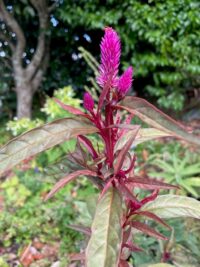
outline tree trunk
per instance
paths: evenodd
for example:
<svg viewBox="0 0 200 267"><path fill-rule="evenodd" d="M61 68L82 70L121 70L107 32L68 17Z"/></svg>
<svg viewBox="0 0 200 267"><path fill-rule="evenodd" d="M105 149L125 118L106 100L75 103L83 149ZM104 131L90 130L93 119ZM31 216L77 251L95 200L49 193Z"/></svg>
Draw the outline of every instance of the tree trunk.
<svg viewBox="0 0 200 267"><path fill-rule="evenodd" d="M33 94L32 89L30 85L28 85L16 89L17 101L17 118L19 119L24 117L29 118L31 118L32 110L32 106Z"/></svg>

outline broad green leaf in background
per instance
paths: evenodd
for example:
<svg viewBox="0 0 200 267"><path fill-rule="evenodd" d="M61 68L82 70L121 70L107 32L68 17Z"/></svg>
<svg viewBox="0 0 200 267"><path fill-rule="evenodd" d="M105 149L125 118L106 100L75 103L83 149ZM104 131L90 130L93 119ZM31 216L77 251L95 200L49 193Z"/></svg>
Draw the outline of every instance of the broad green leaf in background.
<svg viewBox="0 0 200 267"><path fill-rule="evenodd" d="M97 205L96 211L92 225L92 235L87 247L86 252L86 267L92 267L96 266L101 267L114 267L118 266L119 259L122 234L121 226L122 214L122 200L118 192L115 188L111 187L103 196L99 201Z"/></svg>
<svg viewBox="0 0 200 267"><path fill-rule="evenodd" d="M34 155L54 146L63 142L78 135L83 134L90 134L99 131L93 126L88 121L84 119L70 118L63 118L36 128L29 131L19 136L12 140L7 144L0 149L0 174L7 170L11 168L20 162Z"/></svg>
<svg viewBox="0 0 200 267"><path fill-rule="evenodd" d="M147 211L151 212L155 214L161 218L171 218L186 217L190 217L200 219L200 202L193 198L182 196L172 195L168 194L170 195L164 195L158 196L155 200L144 205L141 209L143 211Z"/></svg>
<svg viewBox="0 0 200 267"><path fill-rule="evenodd" d="M198 145L200 146L200 137L197 136L193 134L188 133L184 127L179 123L165 114L147 101L143 99L135 97L127 96L129 97L125 97L118 107L124 109L133 114L137 116L143 121L149 125L167 133L171 134L176 137L179 138L183 139L193 144Z"/></svg>
<svg viewBox="0 0 200 267"><path fill-rule="evenodd" d="M147 141L155 139L164 137L168 137L173 136L173 135L157 129L155 128L140 128L132 144L133 145L135 146L136 145L144 142ZM134 131L130 130L122 136L117 142L115 146L115 152L118 150L122 149L129 139L134 135Z"/></svg>

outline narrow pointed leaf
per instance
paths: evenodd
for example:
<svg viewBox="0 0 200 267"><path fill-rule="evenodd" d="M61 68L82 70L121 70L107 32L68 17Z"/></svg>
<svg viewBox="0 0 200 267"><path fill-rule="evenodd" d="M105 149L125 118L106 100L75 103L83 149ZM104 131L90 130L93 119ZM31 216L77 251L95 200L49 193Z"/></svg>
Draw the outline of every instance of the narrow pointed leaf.
<svg viewBox="0 0 200 267"><path fill-rule="evenodd" d="M147 211L151 212L155 214L161 218L171 218L186 217L190 217L200 219L200 202L193 198L183 196L169 195L161 195L156 198L153 202L146 203L140 210L143 211Z"/></svg>
<svg viewBox="0 0 200 267"><path fill-rule="evenodd" d="M75 179L77 177L81 175L96 176L98 175L96 173L89 170L78 170L80 171L76 171L68 175L55 184L55 185L52 189L47 195L44 200L46 201L47 200L53 196L56 192L62 188L71 181Z"/></svg>
<svg viewBox="0 0 200 267"><path fill-rule="evenodd" d="M54 98L54 101L62 108L70 113L75 115L79 115L87 118L89 118L91 117L87 114L86 114L79 109L76 108L69 105L67 105L63 103L58 99Z"/></svg>
<svg viewBox="0 0 200 267"><path fill-rule="evenodd" d="M122 240L122 231L121 227L122 213L122 200L118 192L115 188L111 187L107 191L102 198L98 202L94 220L92 224L92 235L88 244L86 251L86 267L92 267L96 266L101 267L114 267L118 266L120 254L120 248Z"/></svg>
<svg viewBox="0 0 200 267"><path fill-rule="evenodd" d="M134 202L139 203L137 199L129 189L128 189L123 181L122 181L117 185L118 187L120 192L122 192L125 197L130 200Z"/></svg>
<svg viewBox="0 0 200 267"><path fill-rule="evenodd" d="M165 114L147 101L141 98L128 96L129 97L125 97L118 107L126 110L131 113L136 115L137 116L143 121L149 125L176 137L179 138L183 139L193 144L198 145L200 146L200 137L193 134L188 133L184 126L177 122L173 119L167 115Z"/></svg>
<svg viewBox="0 0 200 267"><path fill-rule="evenodd" d="M135 228L140 231L150 236L154 237L158 239L167 240L167 238L152 228L145 224L138 221L135 221L131 223L131 225L134 229Z"/></svg>
<svg viewBox="0 0 200 267"><path fill-rule="evenodd" d="M0 149L0 174L6 170L11 168L20 162L32 156L45 150L61 143L80 134L89 134L99 131L90 123L84 119L70 118L63 118L36 128L29 131L19 136L12 140L7 144Z"/></svg>
<svg viewBox="0 0 200 267"><path fill-rule="evenodd" d="M172 134L159 130L155 128L140 128L136 136L134 141L133 141L132 145L136 145L144 142L147 141L160 138L173 136ZM127 141L128 140L130 139L132 135L132 132L128 127L129 131L120 137L115 146L115 152L118 150L122 149Z"/></svg>
<svg viewBox="0 0 200 267"><path fill-rule="evenodd" d="M139 211L137 212L136 210L135 214L138 215L144 216L149 218L161 224L167 228L171 230L171 227L167 224L159 217L153 213L148 211Z"/></svg>
<svg viewBox="0 0 200 267"><path fill-rule="evenodd" d="M177 189L180 187L166 183L163 182L152 178L141 177L135 176L129 178L128 181L136 187L144 189L153 189L151 190L158 189Z"/></svg>
<svg viewBox="0 0 200 267"><path fill-rule="evenodd" d="M116 161L114 165L114 173L117 174L119 172L123 165L123 163L127 153L131 146L139 130L139 125L133 132L132 130L132 134L130 138L125 144L124 146L119 153L116 159Z"/></svg>
<svg viewBox="0 0 200 267"><path fill-rule="evenodd" d="M145 251L143 249L139 247L134 244L133 245L130 241L128 244L124 244L123 247L125 247L129 249L131 250L129 251L136 252L140 252Z"/></svg>

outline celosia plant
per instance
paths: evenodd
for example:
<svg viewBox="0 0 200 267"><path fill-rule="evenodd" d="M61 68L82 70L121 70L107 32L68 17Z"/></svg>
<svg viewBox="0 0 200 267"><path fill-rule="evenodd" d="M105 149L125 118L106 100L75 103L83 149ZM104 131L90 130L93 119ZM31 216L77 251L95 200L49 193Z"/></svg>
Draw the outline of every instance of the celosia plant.
<svg viewBox="0 0 200 267"><path fill-rule="evenodd" d="M143 218L152 220L170 229L163 219L184 216L200 218L200 205L197 200L186 197L167 195L158 196L159 190L175 188L177 187L146 176L137 176L134 171L136 156L131 150L131 146L149 140L160 137L173 136L195 145L200 145L200 140L198 136L188 133L184 127L163 113L145 100L136 97L126 96L132 85L133 68L129 67L120 77L118 72L121 51L120 39L117 33L111 28L107 27L101 43L101 62L97 81L102 89L97 106L89 93L84 94L84 103L85 113L78 109L55 100L60 106L75 116L71 118L64 118L34 129L16 138L1 149L0 160L1 171L5 171L25 159L71 138L77 137L77 143L75 151L67 156L68 160L76 165L77 170L63 177L46 196L46 201L65 185L79 176L87 176L99 189L99 197L93 222L90 229L75 225L74 228L89 235L90 239L85 252L73 255L72 260L83 260L87 267L126 267L130 266L127 260L131 252L138 252L142 250L134 242L134 232L139 231L156 238L166 240L167 238L144 222ZM103 149L97 149L85 135L94 133L101 138L104 145ZM143 128L139 125L131 125L133 116L137 116L152 128ZM136 188L150 191L149 196L142 198L134 192Z"/></svg>

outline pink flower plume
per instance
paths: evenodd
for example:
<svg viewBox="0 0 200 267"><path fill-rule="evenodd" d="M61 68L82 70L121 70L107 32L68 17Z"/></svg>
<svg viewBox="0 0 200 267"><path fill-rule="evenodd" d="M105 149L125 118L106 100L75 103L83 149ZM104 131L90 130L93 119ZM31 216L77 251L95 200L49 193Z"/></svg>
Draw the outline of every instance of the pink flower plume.
<svg viewBox="0 0 200 267"><path fill-rule="evenodd" d="M94 101L91 95L87 92L84 94L83 104L85 109L91 112L93 110L94 106Z"/></svg>
<svg viewBox="0 0 200 267"><path fill-rule="evenodd" d="M103 88L105 85L111 88L111 87L115 87L117 84L117 77L119 64L121 48L120 45L120 39L117 33L110 27L106 27L105 29L105 33L104 37L103 37L100 45L101 53L101 62L99 71L100 73L98 78L97 79L98 84Z"/></svg>
<svg viewBox="0 0 200 267"><path fill-rule="evenodd" d="M129 68L125 70L125 71L121 76L118 81L117 89L121 97L122 96L126 95L126 94L130 89L132 85L133 68L131 67L129 67Z"/></svg>

